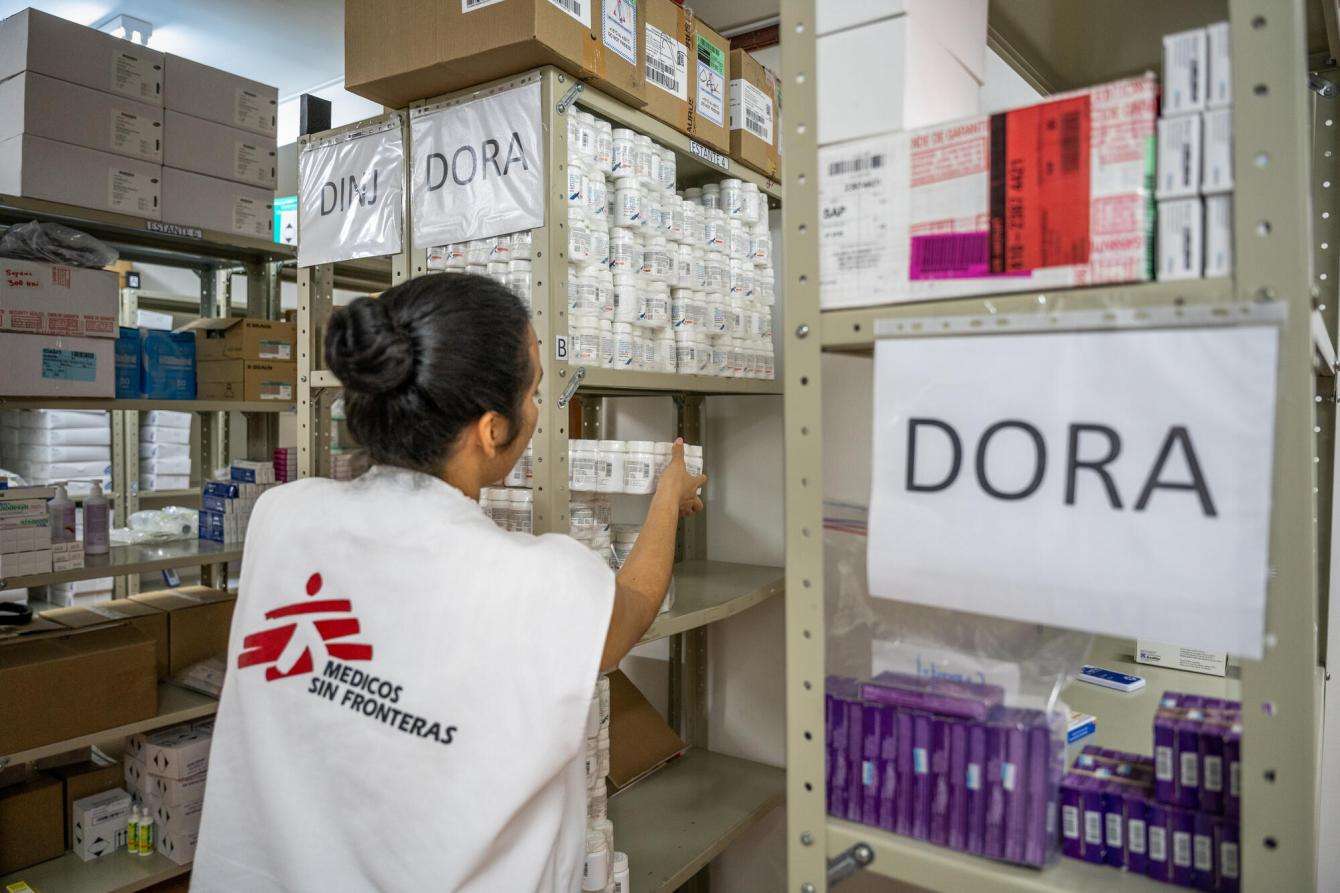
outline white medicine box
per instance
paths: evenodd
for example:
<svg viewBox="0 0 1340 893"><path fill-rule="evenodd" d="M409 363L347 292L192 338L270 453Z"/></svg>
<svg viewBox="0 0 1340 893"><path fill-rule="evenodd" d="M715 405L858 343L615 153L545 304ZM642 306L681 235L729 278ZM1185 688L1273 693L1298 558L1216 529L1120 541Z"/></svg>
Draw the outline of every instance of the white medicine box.
<svg viewBox="0 0 1340 893"><path fill-rule="evenodd" d="M1167 118L1161 118L1158 122L1158 157L1156 195L1158 199L1182 198L1197 195L1201 186L1202 142L1202 122L1199 113Z"/></svg>
<svg viewBox="0 0 1340 893"><path fill-rule="evenodd" d="M113 852L126 844L126 827L131 808L131 796L123 790L114 789L77 800L71 805L71 841L74 852L85 862Z"/></svg>
<svg viewBox="0 0 1340 893"><path fill-rule="evenodd" d="M1208 46L1206 28L1198 28L1183 32L1163 36L1162 111L1164 115L1169 116L1204 110L1206 101Z"/></svg>
<svg viewBox="0 0 1340 893"><path fill-rule="evenodd" d="M1208 75L1207 80L1206 103L1207 108L1222 108L1230 106L1233 100L1231 52L1231 33L1228 21L1207 26Z"/></svg>
<svg viewBox="0 0 1340 893"><path fill-rule="evenodd" d="M1231 194L1210 195L1204 198L1205 242L1205 277L1227 277L1233 274L1233 198Z"/></svg>
<svg viewBox="0 0 1340 893"><path fill-rule="evenodd" d="M207 770L211 743L211 736L209 732L188 727L176 727L148 736L143 743L141 755L146 771L151 775L169 779L183 779L202 774Z"/></svg>
<svg viewBox="0 0 1340 893"><path fill-rule="evenodd" d="M1158 202L1158 281L1169 281L1200 278L1203 274L1204 226L1202 202L1199 197L1162 201Z"/></svg>
<svg viewBox="0 0 1340 893"><path fill-rule="evenodd" d="M1203 114L1202 138L1203 150L1201 170L1201 192L1206 195L1230 192L1234 189L1232 144L1233 140L1232 108L1227 108L1207 109Z"/></svg>

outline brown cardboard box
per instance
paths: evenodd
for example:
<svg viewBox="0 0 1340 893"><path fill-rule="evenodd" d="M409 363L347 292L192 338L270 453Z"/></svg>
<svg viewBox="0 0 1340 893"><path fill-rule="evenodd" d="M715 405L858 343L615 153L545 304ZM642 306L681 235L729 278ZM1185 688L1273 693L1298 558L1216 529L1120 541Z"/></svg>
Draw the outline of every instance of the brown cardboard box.
<svg viewBox="0 0 1340 893"><path fill-rule="evenodd" d="M66 849L71 847L71 829L73 814L72 805L76 800L122 787L123 769L121 763L108 760L89 760L49 770L45 774L59 781L62 786L64 845Z"/></svg>
<svg viewBox="0 0 1340 893"><path fill-rule="evenodd" d="M780 167L780 157L777 150L778 129L777 124L777 83L774 75L745 50L736 49L731 52L731 78L729 92L730 126L730 154L732 158L769 177L777 179Z"/></svg>
<svg viewBox="0 0 1340 893"><path fill-rule="evenodd" d="M609 779L616 791L628 786L687 749L686 743L679 738L630 680L620 670L610 674L610 739L611 743Z"/></svg>
<svg viewBox="0 0 1340 893"><path fill-rule="evenodd" d="M296 364L292 362L279 362L237 359L233 360L216 360L201 362L197 364L197 395L199 399L260 401L264 400L291 401L295 399L296 383Z"/></svg>
<svg viewBox="0 0 1340 893"><path fill-rule="evenodd" d="M0 789L0 849L0 874L6 874L60 856L65 850L62 786L59 780L39 774L21 783Z"/></svg>
<svg viewBox="0 0 1340 893"><path fill-rule="evenodd" d="M562 7L552 0L504 0L487 3L472 0L462 3L427 0L347 0L345 7L345 89L391 107L519 74L542 65L554 65L590 83L632 107L646 104L640 43L632 63L606 43L602 0L564 0ZM627 16L628 0L604 0L612 16ZM564 8L580 10L580 16L569 14ZM476 8L462 12L466 4Z"/></svg>
<svg viewBox="0 0 1340 893"><path fill-rule="evenodd" d="M698 19L692 19L692 34L689 84L690 88L687 133L696 140L723 153L730 150L728 106L728 83L730 76L730 42Z"/></svg>
<svg viewBox="0 0 1340 893"><path fill-rule="evenodd" d="M59 608L42 612L42 617L72 629L80 629L124 621L155 641L156 677L161 680L169 677L168 626L168 616L163 610L128 599L119 599L88 606Z"/></svg>
<svg viewBox="0 0 1340 893"><path fill-rule="evenodd" d="M168 612L169 672L172 676L192 665L208 658L226 653L235 599L231 594L201 586L189 586L176 589L142 593L131 596L131 600Z"/></svg>
<svg viewBox="0 0 1340 893"><path fill-rule="evenodd" d="M691 34L691 24L685 10L671 0L644 0L643 52L646 66L646 104L644 111L681 132L688 132L689 92L689 46Z"/></svg>
<svg viewBox="0 0 1340 893"><path fill-rule="evenodd" d="M127 624L110 627L32 635L0 641L0 739L0 753L10 753L147 719L155 714L158 706L155 673L155 644L150 638Z"/></svg>
<svg viewBox="0 0 1340 893"><path fill-rule="evenodd" d="M293 323L254 318L208 318L194 321L181 327L181 331L195 331L197 362L227 359L260 360L279 362L292 362L296 360L296 328Z"/></svg>

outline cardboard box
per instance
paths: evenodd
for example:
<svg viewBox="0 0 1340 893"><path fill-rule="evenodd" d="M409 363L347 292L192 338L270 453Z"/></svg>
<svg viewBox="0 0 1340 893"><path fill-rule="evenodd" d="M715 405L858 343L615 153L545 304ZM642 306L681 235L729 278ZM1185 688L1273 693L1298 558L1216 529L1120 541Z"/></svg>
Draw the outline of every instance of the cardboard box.
<svg viewBox="0 0 1340 893"><path fill-rule="evenodd" d="M268 400L291 401L295 399L296 387L296 364L267 361L241 360L216 360L200 363L198 392L200 399L256 401Z"/></svg>
<svg viewBox="0 0 1340 893"><path fill-rule="evenodd" d="M148 796L161 805L186 807L203 802L207 780L207 770L181 778L172 778L160 775L151 774L147 776L146 788ZM192 725L191 730L196 733L208 735L212 734L212 727L199 727Z"/></svg>
<svg viewBox="0 0 1340 893"><path fill-rule="evenodd" d="M52 554L50 548L20 552L0 554L0 579L7 577L18 577L46 573L50 573L52 569Z"/></svg>
<svg viewBox="0 0 1340 893"><path fill-rule="evenodd" d="M21 518L9 520L0 520L0 554L10 554L51 549L50 529L50 519L38 518Z"/></svg>
<svg viewBox="0 0 1340 893"><path fill-rule="evenodd" d="M26 134L0 142L0 190L8 194L141 217L154 220L160 219L162 169L161 165Z"/></svg>
<svg viewBox="0 0 1340 893"><path fill-rule="evenodd" d="M778 129L776 125L776 112L777 82L774 75L745 50L737 49L731 51L731 77L729 89L730 151L731 157L768 177L777 178L780 166L780 157L777 150Z"/></svg>
<svg viewBox="0 0 1340 893"><path fill-rule="evenodd" d="M1162 109L1164 115L1170 116L1204 110L1206 101L1208 58L1207 32L1205 28L1198 28L1163 36Z"/></svg>
<svg viewBox="0 0 1340 893"><path fill-rule="evenodd" d="M213 732L195 729L188 726L178 726L168 729L160 730L144 736L139 756L151 778L149 790L156 799L162 801L170 787L153 779L168 779L178 781L195 778L207 772Z"/></svg>
<svg viewBox="0 0 1340 893"><path fill-rule="evenodd" d="M0 642L0 712L7 720L0 724L0 753L10 753L151 718L157 712L157 689L155 673L155 641L127 624L84 631L68 630L6 639Z"/></svg>
<svg viewBox="0 0 1340 893"><path fill-rule="evenodd" d="M1161 118L1158 122L1158 165L1156 197L1160 199L1184 198L1197 195L1201 185L1202 140L1201 115L1197 113L1169 118Z"/></svg>
<svg viewBox="0 0 1340 893"><path fill-rule="evenodd" d="M164 107L185 114L274 138L277 132L278 91L276 87L242 77L172 54L164 54Z"/></svg>
<svg viewBox="0 0 1340 893"><path fill-rule="evenodd" d="M1206 98L1206 109L1226 108L1232 105L1231 40L1231 30L1228 22L1220 22L1206 27L1208 66Z"/></svg>
<svg viewBox="0 0 1340 893"><path fill-rule="evenodd" d="M0 21L0 80L26 70L161 107L163 100L163 53L64 19L29 8Z"/></svg>
<svg viewBox="0 0 1340 893"><path fill-rule="evenodd" d="M60 856L65 848L62 791L61 782L45 775L35 775L22 782L0 788L0 858L0 874L6 874Z"/></svg>
<svg viewBox="0 0 1340 893"><path fill-rule="evenodd" d="M140 331L140 393L147 399L194 399L196 395L196 361L194 337L188 333L144 329Z"/></svg>
<svg viewBox="0 0 1340 893"><path fill-rule="evenodd" d="M0 83L0 141L24 133L160 164L163 158L163 110L158 106L55 79L29 70Z"/></svg>
<svg viewBox="0 0 1340 893"><path fill-rule="evenodd" d="M217 655L226 654L235 597L225 592L200 586L190 586L176 589L142 593L131 596L129 600L168 612L169 675L174 675L195 663Z"/></svg>
<svg viewBox="0 0 1340 893"><path fill-rule="evenodd" d="M118 788L80 799L73 804L73 811L70 818L72 850L83 860L88 861L108 855L125 846L127 841L127 826L132 804L130 794Z"/></svg>
<svg viewBox="0 0 1340 893"><path fill-rule="evenodd" d="M1203 273L1205 277L1227 277L1233 275L1233 196L1229 194L1204 196L1205 240L1205 265Z"/></svg>
<svg viewBox="0 0 1340 893"><path fill-rule="evenodd" d="M47 775L59 781L62 787L65 845L67 849L72 846L74 809L75 802L85 798L120 788L123 780L123 767L120 763L98 757L46 770Z"/></svg>
<svg viewBox="0 0 1340 893"><path fill-rule="evenodd" d="M1197 197L1158 202L1158 281L1170 281L1201 278L1203 274L1204 252L1204 220L1202 201Z"/></svg>
<svg viewBox="0 0 1340 893"><path fill-rule="evenodd" d="M627 0L498 0L442 3L429 0L349 0L345 5L345 89L391 107L403 107L408 103L518 74L543 65L554 65L637 109L646 103L640 46L629 54L629 40L636 40L641 9L630 10Z"/></svg>
<svg viewBox="0 0 1340 893"><path fill-rule="evenodd" d="M42 612L42 617L72 629L82 629L117 623L126 623L154 641L156 674L160 681L170 676L168 614L162 609L128 599L118 599L97 604L75 607L59 608Z"/></svg>
<svg viewBox="0 0 1340 893"><path fill-rule="evenodd" d="M1232 109L1228 108L1206 109L1202 116L1202 155L1200 192L1205 195L1232 192L1234 187L1232 146L1233 138Z"/></svg>
<svg viewBox="0 0 1340 893"><path fill-rule="evenodd" d="M620 670L610 674L610 768L608 777L615 790L625 788L671 759L685 752L687 745L679 738L631 681Z"/></svg>
<svg viewBox="0 0 1340 893"><path fill-rule="evenodd" d="M1170 667L1193 672L1222 677L1227 675L1227 654L1223 652L1214 652L1178 645L1139 640L1136 644L1135 655L1136 662L1141 664Z"/></svg>
<svg viewBox="0 0 1340 893"><path fill-rule="evenodd" d="M259 136L254 133L168 109L165 114L163 163L168 167L247 184L273 191L276 185L277 151L274 139Z"/></svg>
<svg viewBox="0 0 1340 893"><path fill-rule="evenodd" d="M162 214L164 221L268 240L272 237L274 191L166 166L163 171Z"/></svg>
<svg viewBox="0 0 1340 893"><path fill-rule="evenodd" d="M116 275L105 271L11 258L0 259L3 271L0 281L0 330L33 334L113 338L117 336L118 293Z"/></svg>
<svg viewBox="0 0 1340 893"><path fill-rule="evenodd" d="M292 323L254 318L233 318L226 318L197 320L182 327L181 331L195 332L197 358L201 361L235 359L291 362L296 360L296 326Z"/></svg>
<svg viewBox="0 0 1340 893"><path fill-rule="evenodd" d="M644 46L646 99L645 112L686 134L689 126L690 67L689 46L692 35L692 25L683 8L670 0L644 0Z"/></svg>
<svg viewBox="0 0 1340 893"><path fill-rule="evenodd" d="M114 342L108 338L62 337L0 332L0 355L6 358L0 366L0 392L8 396L99 397L111 398L115 393L115 371Z"/></svg>
<svg viewBox="0 0 1340 893"><path fill-rule="evenodd" d="M695 139L723 153L730 152L730 139L728 105L728 82L731 76L730 65L730 41L694 17L690 23L692 28L689 91L688 134Z"/></svg>
<svg viewBox="0 0 1340 893"><path fill-rule="evenodd" d="M184 865L193 861L199 834L198 829L194 831L162 833L158 835L156 847L158 852L179 865Z"/></svg>

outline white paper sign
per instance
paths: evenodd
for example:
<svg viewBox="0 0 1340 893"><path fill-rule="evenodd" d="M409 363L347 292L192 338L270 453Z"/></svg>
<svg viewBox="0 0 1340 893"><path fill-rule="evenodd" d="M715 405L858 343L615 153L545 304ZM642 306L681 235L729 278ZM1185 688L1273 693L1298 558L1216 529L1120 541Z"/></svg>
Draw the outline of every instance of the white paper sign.
<svg viewBox="0 0 1340 893"><path fill-rule="evenodd" d="M538 82L462 104L436 110L411 111L413 240L416 247L429 247L490 237L543 226L544 205L544 148L541 124L540 87Z"/></svg>
<svg viewBox="0 0 1340 893"><path fill-rule="evenodd" d="M358 258L391 255L403 251L404 176L405 172L400 115L392 115L381 123L307 145L299 158L299 209L298 262L301 267Z"/></svg>
<svg viewBox="0 0 1340 893"><path fill-rule="evenodd" d="M1259 659L1264 633L1278 334L1272 325L880 339L876 347L875 413L868 569L870 593L881 597L1131 638L1175 637L1188 644Z"/></svg>

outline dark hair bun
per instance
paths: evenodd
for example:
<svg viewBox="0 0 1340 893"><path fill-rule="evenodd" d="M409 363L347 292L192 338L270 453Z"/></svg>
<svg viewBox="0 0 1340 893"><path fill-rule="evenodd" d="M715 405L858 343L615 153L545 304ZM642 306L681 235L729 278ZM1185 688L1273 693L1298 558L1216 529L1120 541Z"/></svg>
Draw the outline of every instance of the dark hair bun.
<svg viewBox="0 0 1340 893"><path fill-rule="evenodd" d="M326 341L326 361L345 388L372 394L384 394L401 389L411 382L415 369L414 345L409 333L395 325L386 308L380 301L367 297L359 297L331 316Z"/></svg>

